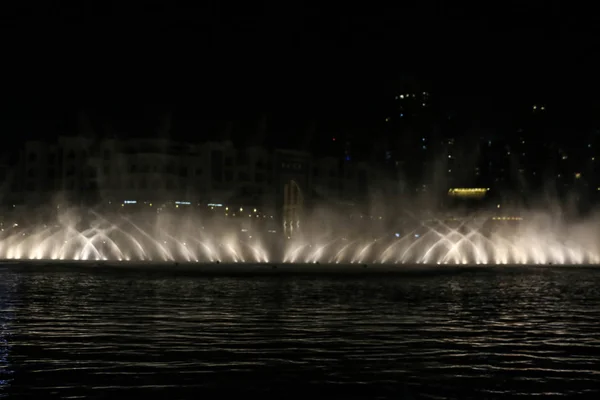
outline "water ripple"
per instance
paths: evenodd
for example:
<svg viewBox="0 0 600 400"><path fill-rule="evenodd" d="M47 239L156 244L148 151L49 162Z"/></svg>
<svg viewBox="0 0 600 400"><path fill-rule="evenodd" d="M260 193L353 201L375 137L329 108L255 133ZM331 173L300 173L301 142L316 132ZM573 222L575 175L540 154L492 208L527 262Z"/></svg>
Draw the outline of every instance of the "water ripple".
<svg viewBox="0 0 600 400"><path fill-rule="evenodd" d="M20 399L46 395L63 398L167 395L173 398L192 398L197 394L253 393L268 397L344 396L351 398L385 398L397 395L430 398L482 398L530 395L549 396L593 395L600 386L600 270L524 270L519 273L501 271L481 276L475 271L469 274L357 279L267 278L192 278L156 276L140 276L134 281L124 274L3 270L0 274L0 394Z"/></svg>

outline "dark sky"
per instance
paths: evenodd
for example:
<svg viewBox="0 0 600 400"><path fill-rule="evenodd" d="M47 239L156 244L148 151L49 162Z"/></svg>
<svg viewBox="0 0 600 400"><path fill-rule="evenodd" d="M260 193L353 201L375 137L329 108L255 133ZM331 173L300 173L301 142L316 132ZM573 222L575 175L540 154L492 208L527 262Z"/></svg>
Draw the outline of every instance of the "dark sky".
<svg viewBox="0 0 600 400"><path fill-rule="evenodd" d="M76 1L25 1L2 4L1 20L4 42L2 119L21 127L33 120L35 126L61 126L82 107L113 118L150 119L156 114L169 109L188 119L248 118L265 111L299 121L316 119L361 124L376 118L393 84L404 76L417 76L448 101L474 108L488 107L501 115L519 104L538 100L557 102L568 113L578 111L578 102L591 103L598 89L596 55L599 21L592 9L580 9L566 2L553 1L457 2L409 1L386 7L350 2L328 6L300 1L227 2L151 1L137 2L80 0Z"/></svg>

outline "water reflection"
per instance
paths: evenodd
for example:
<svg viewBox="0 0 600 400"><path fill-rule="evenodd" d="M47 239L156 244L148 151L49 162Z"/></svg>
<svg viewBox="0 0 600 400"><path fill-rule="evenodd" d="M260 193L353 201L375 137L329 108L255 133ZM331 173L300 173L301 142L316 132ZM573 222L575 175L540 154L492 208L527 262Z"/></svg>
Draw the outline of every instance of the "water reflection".
<svg viewBox="0 0 600 400"><path fill-rule="evenodd" d="M478 270L454 275L416 274L386 278L193 278L100 273L68 273L3 271L2 275L0 329L0 392L16 397L96 395L100 397L143 396L195 397L197 393L220 395L240 393L289 398L318 396L375 398L406 394L451 398L482 398L523 393L541 395L554 393L583 395L598 389L600 381L600 271L592 269L561 269L527 270Z"/></svg>
<svg viewBox="0 0 600 400"><path fill-rule="evenodd" d="M11 349L10 336L12 328L11 324L13 319L13 313L12 304L14 304L14 299L11 297L13 292L12 286L16 283L9 279L0 281L0 397L4 397L2 392L11 384L13 371L8 359Z"/></svg>

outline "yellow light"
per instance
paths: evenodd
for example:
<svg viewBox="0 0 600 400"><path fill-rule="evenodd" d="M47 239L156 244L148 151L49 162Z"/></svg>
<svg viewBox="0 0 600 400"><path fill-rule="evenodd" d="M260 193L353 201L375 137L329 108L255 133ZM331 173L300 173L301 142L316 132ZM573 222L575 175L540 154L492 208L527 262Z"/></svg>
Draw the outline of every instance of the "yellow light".
<svg viewBox="0 0 600 400"><path fill-rule="evenodd" d="M489 188L452 188L447 191L450 196L467 197L483 197L486 193L486 192L490 190Z"/></svg>
<svg viewBox="0 0 600 400"><path fill-rule="evenodd" d="M255 207L253 211L254 212L255 212L256 214L257 210Z"/></svg>
<svg viewBox="0 0 600 400"><path fill-rule="evenodd" d="M243 212L243 208L240 207L240 212Z"/></svg>
<svg viewBox="0 0 600 400"><path fill-rule="evenodd" d="M580 179L581 177L581 173L576 173L575 176L576 179Z"/></svg>
<svg viewBox="0 0 600 400"><path fill-rule="evenodd" d="M174 206L177 208L179 208L179 205Z"/></svg>
<svg viewBox="0 0 600 400"><path fill-rule="evenodd" d="M230 209L227 207L224 209L227 211Z"/></svg>

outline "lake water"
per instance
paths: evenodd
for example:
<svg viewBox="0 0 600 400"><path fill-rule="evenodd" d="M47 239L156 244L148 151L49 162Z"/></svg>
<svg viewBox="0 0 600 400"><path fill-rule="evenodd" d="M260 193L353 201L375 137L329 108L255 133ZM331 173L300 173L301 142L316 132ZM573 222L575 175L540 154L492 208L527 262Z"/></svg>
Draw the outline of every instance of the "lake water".
<svg viewBox="0 0 600 400"><path fill-rule="evenodd" d="M374 276L306 276L212 277L133 270L127 271L7 266L0 266L0 397L21 398L193 398L240 395L264 398L495 398L542 395L595 397L600 391L600 268L461 268Z"/></svg>

